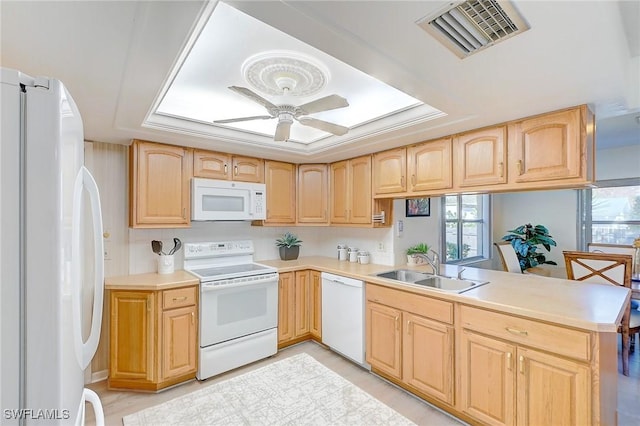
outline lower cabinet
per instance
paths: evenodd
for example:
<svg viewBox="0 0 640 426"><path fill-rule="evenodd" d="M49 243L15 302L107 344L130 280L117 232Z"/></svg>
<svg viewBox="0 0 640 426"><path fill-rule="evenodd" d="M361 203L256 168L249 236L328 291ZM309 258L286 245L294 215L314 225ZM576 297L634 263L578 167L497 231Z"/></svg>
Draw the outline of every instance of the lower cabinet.
<svg viewBox="0 0 640 426"><path fill-rule="evenodd" d="M304 270L302 271L280 273L279 282L278 333L278 347L281 348L311 338L321 341L321 281L319 271Z"/></svg>
<svg viewBox="0 0 640 426"><path fill-rule="evenodd" d="M589 333L566 329L564 339L555 333L543 334L538 323L522 319L517 323L505 315L487 312L472 308L462 307L462 323L470 328L477 328L478 331L463 328L461 333L460 362L460 407L464 413L488 425L583 425L592 424L592 394L591 371L589 362L577 360L588 356ZM564 341L582 339L588 346L582 346L573 354L576 360L552 354L547 351L554 349L564 352L568 347ZM504 333L518 335L520 339L528 339L529 344L541 347L544 351L528 347L505 336L486 336L485 332L492 334Z"/></svg>
<svg viewBox="0 0 640 426"><path fill-rule="evenodd" d="M373 370L406 386L412 390L435 398L450 405L454 404L454 330L451 324L453 320L453 303L379 286L367 284L366 291L366 357Z"/></svg>
<svg viewBox="0 0 640 426"><path fill-rule="evenodd" d="M197 286L156 291L110 290L110 360L108 384L109 388L145 390L155 391L195 377L197 366Z"/></svg>

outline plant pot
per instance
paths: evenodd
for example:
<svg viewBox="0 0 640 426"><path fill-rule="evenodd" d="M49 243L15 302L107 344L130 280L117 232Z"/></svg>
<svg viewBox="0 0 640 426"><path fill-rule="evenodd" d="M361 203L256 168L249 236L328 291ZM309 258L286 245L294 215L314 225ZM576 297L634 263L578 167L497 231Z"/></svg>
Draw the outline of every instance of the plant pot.
<svg viewBox="0 0 640 426"><path fill-rule="evenodd" d="M294 246L289 248L287 247L279 247L279 252L281 260L293 260L298 259L300 246Z"/></svg>

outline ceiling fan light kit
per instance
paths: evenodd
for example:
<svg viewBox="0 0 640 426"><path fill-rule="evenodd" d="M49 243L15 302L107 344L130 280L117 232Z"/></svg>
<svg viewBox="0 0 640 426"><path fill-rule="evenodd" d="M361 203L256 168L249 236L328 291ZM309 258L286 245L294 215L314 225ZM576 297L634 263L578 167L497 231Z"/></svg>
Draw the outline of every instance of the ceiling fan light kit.
<svg viewBox="0 0 640 426"><path fill-rule="evenodd" d="M283 104L276 105L248 88L239 86L230 86L229 89L263 106L270 115L244 117L216 120L212 123L221 124L253 120L260 120L276 118L278 122L274 136L274 141L288 141L290 137L290 128L294 121L306 126L312 127L336 135L341 136L347 133L349 129L344 126L306 116L311 114L349 106L348 101L339 95L334 94L323 97L298 106L291 105L290 97L295 96L307 97L318 92L326 85L328 72L324 72L317 66L289 52L286 56L276 56L266 53L254 56L245 61L242 68L243 74L252 87L266 95L283 97Z"/></svg>

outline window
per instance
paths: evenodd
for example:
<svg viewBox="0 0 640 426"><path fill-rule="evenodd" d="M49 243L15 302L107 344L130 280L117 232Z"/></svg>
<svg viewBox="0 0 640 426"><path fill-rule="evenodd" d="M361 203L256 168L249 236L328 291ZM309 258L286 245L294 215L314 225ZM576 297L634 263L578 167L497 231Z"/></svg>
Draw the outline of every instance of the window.
<svg viewBox="0 0 640 426"><path fill-rule="evenodd" d="M596 182L597 187L583 190L579 192L580 226L580 245L584 250L588 242L631 245L634 239L640 236L640 179L636 178Z"/></svg>
<svg viewBox="0 0 640 426"><path fill-rule="evenodd" d="M464 263L475 260L480 260L488 258L490 238L489 226L490 222L490 200L489 195L471 195L459 194L457 195L447 195L443 197L442 209L443 225L443 241L445 241L443 257L446 263Z"/></svg>

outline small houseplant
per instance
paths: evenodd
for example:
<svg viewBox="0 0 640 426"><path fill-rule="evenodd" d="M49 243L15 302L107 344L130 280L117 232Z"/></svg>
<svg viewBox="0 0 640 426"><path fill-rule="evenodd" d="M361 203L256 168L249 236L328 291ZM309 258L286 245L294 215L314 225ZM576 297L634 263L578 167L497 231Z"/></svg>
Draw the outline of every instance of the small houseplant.
<svg viewBox="0 0 640 426"><path fill-rule="evenodd" d="M428 244L422 243L418 243L406 249L407 259L407 264L413 264L422 263L422 259L418 258L415 254L427 254L430 248Z"/></svg>
<svg viewBox="0 0 640 426"><path fill-rule="evenodd" d="M281 260L293 260L297 259L299 255L299 251L301 242L295 234L287 232L280 237L281 238L276 239L276 246L279 247L279 252Z"/></svg>
<svg viewBox="0 0 640 426"><path fill-rule="evenodd" d="M509 234L502 237L502 240L510 242L516 253L522 271L543 264L558 265L553 261L547 260L545 254L537 251L539 245L541 245L550 253L551 247L557 245L550 234L548 229L542 225L536 225L526 224L509 231Z"/></svg>

